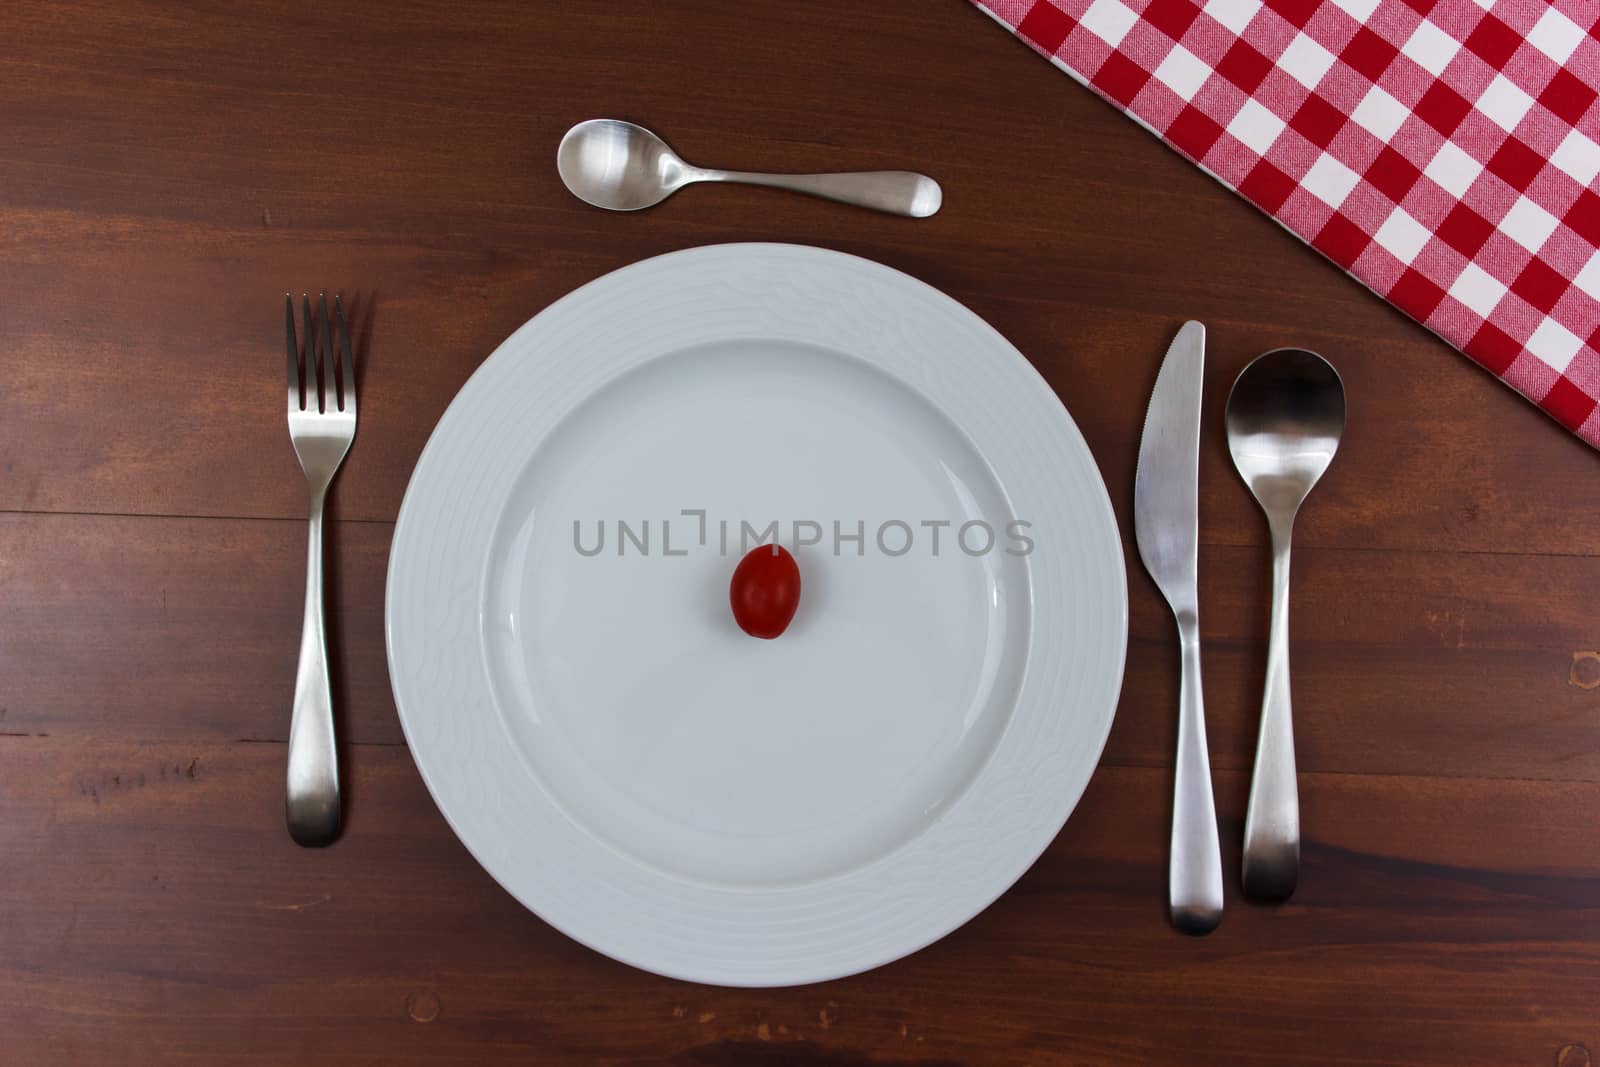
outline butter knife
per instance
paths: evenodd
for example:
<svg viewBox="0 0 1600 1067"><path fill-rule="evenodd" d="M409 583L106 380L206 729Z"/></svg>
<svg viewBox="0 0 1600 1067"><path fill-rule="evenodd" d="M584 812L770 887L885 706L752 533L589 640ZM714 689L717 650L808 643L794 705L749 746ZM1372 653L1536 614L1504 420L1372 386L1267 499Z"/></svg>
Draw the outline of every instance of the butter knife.
<svg viewBox="0 0 1600 1067"><path fill-rule="evenodd" d="M1223 907L1222 871L1204 722L1197 607L1198 467L1205 333L1203 324L1190 320L1179 330L1158 373L1142 433L1135 482L1135 534L1141 560L1175 614L1180 641L1182 669L1169 877L1169 904L1172 924L1182 933L1207 934L1219 924Z"/></svg>

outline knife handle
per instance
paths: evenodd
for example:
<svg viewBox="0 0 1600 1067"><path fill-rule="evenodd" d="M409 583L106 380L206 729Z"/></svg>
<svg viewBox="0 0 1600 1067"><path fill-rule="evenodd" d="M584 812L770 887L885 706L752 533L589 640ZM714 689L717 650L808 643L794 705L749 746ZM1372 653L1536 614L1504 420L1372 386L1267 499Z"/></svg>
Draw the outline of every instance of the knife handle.
<svg viewBox="0 0 1600 1067"><path fill-rule="evenodd" d="M1177 612L1182 664L1178 736L1169 877L1170 920L1179 931L1195 935L1207 934L1219 924L1223 907L1222 866L1205 731L1197 612Z"/></svg>

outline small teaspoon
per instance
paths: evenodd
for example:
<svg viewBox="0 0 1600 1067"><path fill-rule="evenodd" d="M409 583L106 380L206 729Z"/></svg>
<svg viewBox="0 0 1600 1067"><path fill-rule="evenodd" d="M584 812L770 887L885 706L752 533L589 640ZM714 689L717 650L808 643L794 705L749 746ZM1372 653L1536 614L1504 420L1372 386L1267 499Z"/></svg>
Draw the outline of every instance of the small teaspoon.
<svg viewBox="0 0 1600 1067"><path fill-rule="evenodd" d="M685 185L700 182L734 182L784 189L898 215L921 218L936 214L942 203L942 189L932 178L912 172L892 171L818 174L773 174L705 169L684 162L659 136L635 124L611 119L592 119L573 126L562 139L557 154L558 172L569 191L590 205L614 211L636 211L656 205Z"/></svg>

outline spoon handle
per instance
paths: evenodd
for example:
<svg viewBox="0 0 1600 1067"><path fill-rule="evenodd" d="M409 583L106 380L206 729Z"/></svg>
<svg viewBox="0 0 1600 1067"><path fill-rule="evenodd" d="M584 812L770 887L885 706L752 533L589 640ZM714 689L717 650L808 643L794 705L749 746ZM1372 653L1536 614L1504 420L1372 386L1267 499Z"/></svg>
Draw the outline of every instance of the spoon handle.
<svg viewBox="0 0 1600 1067"><path fill-rule="evenodd" d="M788 190L897 215L920 218L931 216L939 210L942 202L942 189L932 178L914 172L892 171L810 174L774 174L753 172L706 170L695 175L695 180L734 182Z"/></svg>
<svg viewBox="0 0 1600 1067"><path fill-rule="evenodd" d="M1246 896L1260 900L1286 900L1295 890L1298 872L1300 835L1289 673L1288 623L1291 521L1272 523L1273 563L1273 589L1267 667L1256 760L1245 822L1242 881Z"/></svg>

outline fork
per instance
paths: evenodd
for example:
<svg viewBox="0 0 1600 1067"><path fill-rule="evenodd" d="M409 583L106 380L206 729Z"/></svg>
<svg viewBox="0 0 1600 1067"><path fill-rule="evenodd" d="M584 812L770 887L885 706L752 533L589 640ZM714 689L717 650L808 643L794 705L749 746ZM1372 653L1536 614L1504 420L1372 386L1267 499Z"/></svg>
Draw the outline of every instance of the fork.
<svg viewBox="0 0 1600 1067"><path fill-rule="evenodd" d="M327 491L354 438L357 417L353 357L340 295L335 296L334 306L339 336L339 375L336 383L327 299L321 294L321 345L317 343L309 295L302 295L304 330L303 365L296 333L292 297L286 294L287 384L287 419L292 443L307 479L309 495L309 528L305 610L288 747L286 818L291 838L304 847L328 845L337 837L341 821L338 777L323 605L323 514Z"/></svg>

